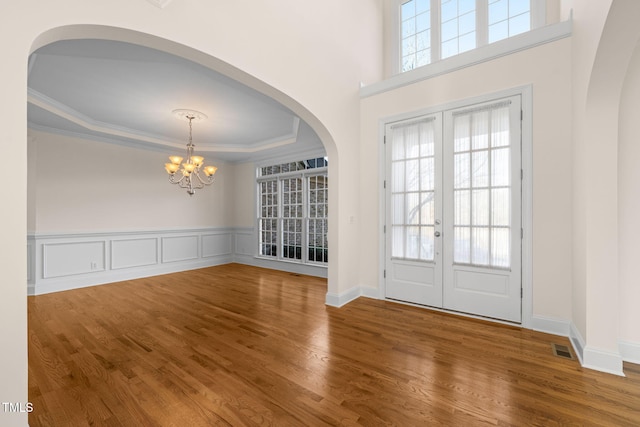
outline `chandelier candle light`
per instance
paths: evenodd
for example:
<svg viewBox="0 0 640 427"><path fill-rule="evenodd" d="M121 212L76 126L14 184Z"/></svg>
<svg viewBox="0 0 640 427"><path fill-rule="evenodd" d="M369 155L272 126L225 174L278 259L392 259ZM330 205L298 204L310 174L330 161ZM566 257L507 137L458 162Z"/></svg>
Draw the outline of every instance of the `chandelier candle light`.
<svg viewBox="0 0 640 427"><path fill-rule="evenodd" d="M208 117L204 114L196 111L179 109L172 112L178 119L188 120L189 124L189 138L187 146L187 151L186 160L183 164L183 157L177 156L169 156L170 162L165 164L165 169L169 175L169 182L173 184L177 184L182 188L187 189L188 194L192 196L196 189L200 189L213 183L215 174L217 169L215 166L204 166L204 158L200 156L194 155L194 145L192 142L192 122L204 120ZM200 176L201 169L205 176ZM180 174L176 173L180 170Z"/></svg>

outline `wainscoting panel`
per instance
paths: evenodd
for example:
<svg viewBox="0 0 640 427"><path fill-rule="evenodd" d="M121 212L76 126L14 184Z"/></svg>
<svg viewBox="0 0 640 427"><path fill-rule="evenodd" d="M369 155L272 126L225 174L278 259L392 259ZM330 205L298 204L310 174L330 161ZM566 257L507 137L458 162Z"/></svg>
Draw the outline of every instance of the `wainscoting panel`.
<svg viewBox="0 0 640 427"><path fill-rule="evenodd" d="M219 233L217 234L202 235L202 257L206 258L223 255L233 255L232 236L230 233Z"/></svg>
<svg viewBox="0 0 640 427"><path fill-rule="evenodd" d="M117 240L115 239L111 241L111 268L115 270L117 269L148 266L157 264L159 262L158 251L158 238L136 238Z"/></svg>
<svg viewBox="0 0 640 427"><path fill-rule="evenodd" d="M257 235L253 227L210 227L206 228L109 232L65 233L31 233L27 234L28 295L35 295L177 272L224 264L233 262L327 278L327 266L305 264L257 257Z"/></svg>
<svg viewBox="0 0 640 427"><path fill-rule="evenodd" d="M83 274L101 271L105 271L105 256L106 254L104 241L85 241L81 242L47 243L42 245L43 269L42 277L46 279L67 276Z"/></svg>
<svg viewBox="0 0 640 427"><path fill-rule="evenodd" d="M168 230L46 234L42 233L31 233L27 234L28 295L35 295L146 277L201 268L234 262L233 249L234 229L225 227L210 227L194 229L172 229Z"/></svg>
<svg viewBox="0 0 640 427"><path fill-rule="evenodd" d="M198 258L198 251L199 235L189 235L187 236L165 237L162 238L162 263L182 261L193 260Z"/></svg>

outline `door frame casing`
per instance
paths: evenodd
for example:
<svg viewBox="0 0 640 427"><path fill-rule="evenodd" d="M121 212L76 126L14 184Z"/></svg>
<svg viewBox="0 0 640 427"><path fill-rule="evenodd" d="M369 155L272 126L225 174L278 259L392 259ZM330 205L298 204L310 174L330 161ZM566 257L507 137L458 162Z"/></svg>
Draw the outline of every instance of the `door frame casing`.
<svg viewBox="0 0 640 427"><path fill-rule="evenodd" d="M387 179L386 172L386 153L384 141L385 131L387 124L416 117L486 102L496 99L520 95L521 99L522 118L521 125L521 167L523 172L522 183L521 207L523 236L522 241L522 320L520 324L523 328L531 329L533 313L532 309L533 295L532 268L532 239L533 225L532 221L533 195L532 169L533 109L533 93L532 85L525 85L434 106L395 115L384 117L379 120L378 145L379 162L378 169L379 206L378 210L379 214L378 295L378 299L386 299L386 280L385 276L386 244L385 228L386 222L386 198L384 184ZM501 323L514 324L509 322L456 312L460 315L489 320ZM434 310L448 311L447 309L428 308ZM418 305L391 300L395 302L411 305Z"/></svg>

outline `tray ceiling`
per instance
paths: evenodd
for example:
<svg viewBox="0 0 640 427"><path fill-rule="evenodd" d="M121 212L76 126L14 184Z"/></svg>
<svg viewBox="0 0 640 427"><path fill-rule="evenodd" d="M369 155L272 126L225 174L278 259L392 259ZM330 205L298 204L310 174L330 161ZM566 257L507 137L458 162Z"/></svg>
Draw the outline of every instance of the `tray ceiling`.
<svg viewBox="0 0 640 427"><path fill-rule="evenodd" d="M185 146L189 128L186 123L175 118L171 112L176 109L192 109L205 113L209 119L193 124L193 139L198 151L230 162L253 161L299 152L304 153L323 150L322 144L315 133L291 111L276 101L225 76L201 65L164 52L128 43L104 40L71 40L55 42L39 49L30 56L28 90L28 124L33 129L84 137L125 145L165 151L174 151Z"/></svg>

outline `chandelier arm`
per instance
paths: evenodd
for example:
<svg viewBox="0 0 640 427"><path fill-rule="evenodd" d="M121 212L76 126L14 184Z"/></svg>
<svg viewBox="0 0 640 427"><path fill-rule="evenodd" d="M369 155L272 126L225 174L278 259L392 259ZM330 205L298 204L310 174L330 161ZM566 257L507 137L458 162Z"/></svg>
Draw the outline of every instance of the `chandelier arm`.
<svg viewBox="0 0 640 427"><path fill-rule="evenodd" d="M204 185L210 185L214 182L215 178L212 174L211 176L206 176L203 178L202 179L199 175L198 177Z"/></svg>
<svg viewBox="0 0 640 427"><path fill-rule="evenodd" d="M200 176L199 171L199 169L195 174L198 181L199 181L198 188L204 188L205 185L211 185L215 179L213 175L204 177Z"/></svg>
<svg viewBox="0 0 640 427"><path fill-rule="evenodd" d="M169 182L173 184L181 184L185 177L184 174L180 179L176 179L176 175L174 174L170 174L169 177Z"/></svg>

